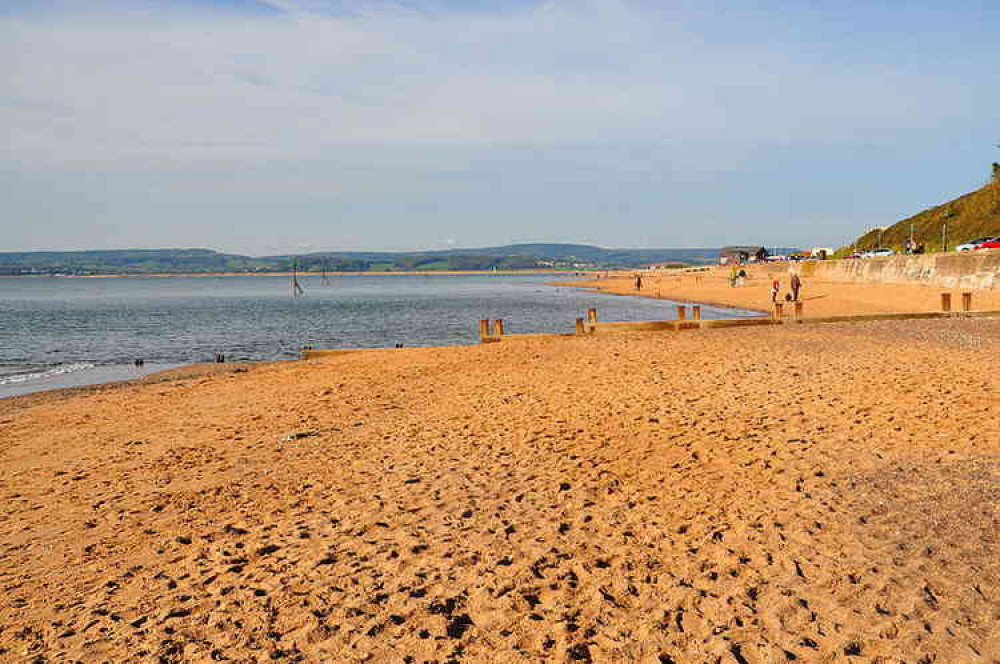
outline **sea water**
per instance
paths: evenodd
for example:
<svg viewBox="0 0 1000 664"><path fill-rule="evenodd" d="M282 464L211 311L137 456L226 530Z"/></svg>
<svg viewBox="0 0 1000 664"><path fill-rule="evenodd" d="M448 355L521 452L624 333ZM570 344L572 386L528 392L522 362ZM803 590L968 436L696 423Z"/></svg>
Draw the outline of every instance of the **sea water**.
<svg viewBox="0 0 1000 664"><path fill-rule="evenodd" d="M595 306L602 321L663 320L669 316L674 302L594 293L590 291L547 285L561 276L548 275L481 275L299 277L305 294L293 297L290 278L278 276L124 277L107 278L0 277L0 397L41 390L128 378L168 367L212 360L217 352L230 361L294 360L303 346L319 348L360 348L470 344L478 341L478 320L504 318L506 332L573 332L575 318ZM704 318L726 318L754 315L744 311L703 307ZM142 358L146 365L136 370L133 361Z"/></svg>

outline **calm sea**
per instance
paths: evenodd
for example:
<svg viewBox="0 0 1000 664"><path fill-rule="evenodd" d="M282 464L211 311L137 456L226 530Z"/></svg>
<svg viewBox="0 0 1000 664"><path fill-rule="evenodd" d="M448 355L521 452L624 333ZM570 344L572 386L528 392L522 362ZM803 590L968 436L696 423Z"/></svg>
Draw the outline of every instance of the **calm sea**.
<svg viewBox="0 0 1000 664"><path fill-rule="evenodd" d="M478 341L478 319L504 318L507 332L573 332L574 318L597 306L602 321L665 319L672 302L600 294L546 285L553 275L442 275L438 276L332 276L326 283L320 276L300 278L305 295L292 298L289 278L264 276L254 277L0 278L0 397L40 390L117 380L172 366L209 361L219 352L229 361L293 360L304 344L319 348L377 347L470 344ZM704 318L746 317L750 312L704 307ZM131 365L137 357L146 360L142 372Z"/></svg>

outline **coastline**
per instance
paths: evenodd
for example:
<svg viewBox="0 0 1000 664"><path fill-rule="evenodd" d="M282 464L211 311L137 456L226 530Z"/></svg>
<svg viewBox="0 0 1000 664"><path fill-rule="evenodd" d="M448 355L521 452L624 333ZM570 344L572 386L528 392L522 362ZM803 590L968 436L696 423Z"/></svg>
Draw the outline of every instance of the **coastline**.
<svg viewBox="0 0 1000 664"><path fill-rule="evenodd" d="M557 274L571 274L582 275L597 270L568 270L528 269L524 270L499 270L495 271L475 270L377 271L330 271L325 274L330 279L340 276L356 277L362 276L505 276ZM293 277L293 271L276 271L274 272L178 272L162 273L96 274L77 275L67 274L44 275L40 274L4 275L0 276L12 278L62 278L85 279L135 278L210 277ZM322 277L324 273L313 271L309 272L302 271L294 273L300 276Z"/></svg>
<svg viewBox="0 0 1000 664"><path fill-rule="evenodd" d="M611 295L658 300L753 312L763 315L770 314L769 289L773 271L760 266L750 266L746 285L739 288L728 287L728 272L725 268L713 267L684 268L661 272L635 271L601 272L591 278L546 282L547 287L565 287ZM890 313L896 311L936 311L941 288L932 286L880 285L876 287L864 284L827 283L806 279L803 301L807 315L849 315L861 313ZM83 383L48 387L44 386L0 397L0 401L9 401L39 394L53 394L69 396L88 391L149 381L158 375L189 367L202 374L210 373L206 365L193 364L172 366L142 377L99 379ZM369 275L388 276L423 276L427 274L465 275L471 272L385 273L338 273L345 276ZM977 294L977 302L995 310L1000 309L1000 293L981 292ZM117 276L282 276L273 273L266 275L261 274L147 275L110 275ZM641 292L634 288L635 274L642 274L645 286ZM517 274L568 274L562 271L516 271ZM237 363L241 367L272 363L268 361ZM120 373L127 374L131 369L122 365ZM344 348L344 353L363 349ZM444 349L463 345L435 346ZM298 274L319 276L319 272ZM856 297L859 293L865 296L861 301ZM386 350L379 347L362 350ZM580 271L571 271L575 276L580 276Z"/></svg>
<svg viewBox="0 0 1000 664"><path fill-rule="evenodd" d="M625 276L618 275L580 281L550 282L553 286L574 288L625 297L639 297L648 299L665 300L684 304L708 306L723 309L730 309L754 312L763 315L770 314L770 309L757 304L753 307L746 304L737 304L727 298L709 299L694 299L673 293L663 294L662 289L654 294L649 288L639 291L635 290L631 285L634 279L632 275ZM606 284L610 280L618 280L612 285ZM644 273L643 279L647 279Z"/></svg>
<svg viewBox="0 0 1000 664"><path fill-rule="evenodd" d="M778 279L780 285L779 300L783 301L789 289L788 274L776 274L770 266L751 265L745 268L749 274L743 287L730 287L727 268L716 267L709 270L687 271L682 270L659 273L636 271L616 274L595 279L558 282L562 286L584 288L604 293L649 297L716 306L744 309L769 314L772 308L770 291L772 279ZM884 313L931 312L940 310L940 293L952 292L954 302L958 302L962 289L920 284L874 284L825 281L803 276L801 298L805 317ZM1000 310L1000 290L978 291L973 292L975 310ZM635 290L634 279L640 273L644 282L642 291Z"/></svg>
<svg viewBox="0 0 1000 664"><path fill-rule="evenodd" d="M166 382L199 378L218 374L235 373L244 373L256 366L271 364L273 362L240 362L238 363L196 363L180 365L168 365L140 376L67 386L44 388L27 392L0 397L0 416L8 412L36 406L52 404L76 397L110 390Z"/></svg>
<svg viewBox="0 0 1000 664"><path fill-rule="evenodd" d="M39 373L29 374L30 380L25 376L12 375L8 385L0 378L0 399L13 399L31 393L57 391L62 390L72 393L79 388L92 387L107 384L120 384L144 379L153 367L148 366L143 369L134 368L132 364L92 364L83 361L47 368L52 371L38 369ZM461 342L457 341L449 345L463 345L476 342L473 332L475 320L469 319L469 339ZM551 282L544 282L543 288L558 290L562 285ZM572 317L565 319L565 332L572 331ZM156 369L159 371L170 369L181 365L165 365ZM435 342L435 346L448 347L450 342L446 341L443 345ZM590 289L574 287L574 291L586 291ZM389 346L375 346L371 349L381 349ZM354 348L347 344L343 349L350 350ZM265 362L277 360L262 359ZM562 333L553 329L553 333ZM607 295L618 295L613 292ZM630 310L634 307L625 307Z"/></svg>

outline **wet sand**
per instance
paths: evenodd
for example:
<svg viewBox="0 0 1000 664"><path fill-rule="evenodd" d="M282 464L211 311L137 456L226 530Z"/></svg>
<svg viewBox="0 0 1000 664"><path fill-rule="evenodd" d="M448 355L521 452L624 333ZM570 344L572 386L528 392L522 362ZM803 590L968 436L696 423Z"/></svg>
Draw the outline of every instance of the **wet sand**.
<svg viewBox="0 0 1000 664"><path fill-rule="evenodd" d="M706 271L666 271L662 274L642 272L643 288L638 292L635 287L635 273L613 273L608 277L559 283L610 293L650 297L734 307L765 312L771 312L771 280L778 277L780 283L780 299L784 299L790 288L788 275L775 273L775 267L747 266L748 276L744 286L736 288L729 286L728 268L713 268ZM801 298L805 317L860 314L940 311L940 293L949 291L952 295L952 309L958 311L961 307L961 289L950 289L934 286L903 284L863 284L823 281L806 276L802 280ZM1000 290L975 291L973 295L973 310L1000 311Z"/></svg>
<svg viewBox="0 0 1000 664"><path fill-rule="evenodd" d="M890 322L533 340L468 347L376 351L307 362L201 373L189 369L154 382L0 401L0 661L649 662L995 662L1000 656L1000 424L998 413L1000 320Z"/></svg>
<svg viewBox="0 0 1000 664"><path fill-rule="evenodd" d="M0 384L0 400L11 397L21 396L38 392L84 388L96 385L139 380L177 368L183 365L171 364L157 364L152 363L139 367L129 364L93 366L89 365L76 371L45 376L36 374L29 380Z"/></svg>

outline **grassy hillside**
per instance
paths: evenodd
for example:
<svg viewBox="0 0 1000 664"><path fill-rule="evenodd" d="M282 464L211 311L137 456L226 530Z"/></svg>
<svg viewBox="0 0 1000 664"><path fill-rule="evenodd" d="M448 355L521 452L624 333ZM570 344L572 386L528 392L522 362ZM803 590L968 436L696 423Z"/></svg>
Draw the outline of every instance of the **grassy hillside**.
<svg viewBox="0 0 1000 664"><path fill-rule="evenodd" d="M90 274L214 273L227 271L244 272L272 272L290 270L294 264L302 271L336 271L470 270L605 267L636 267L652 263L673 262L687 264L702 264L715 262L718 249L607 249L586 245L531 244L477 249L461 249L415 252L328 252L299 255L253 257L219 253L208 249L178 249L45 252L0 252L0 275L53 274L85 275Z"/></svg>
<svg viewBox="0 0 1000 664"><path fill-rule="evenodd" d="M978 237L1000 235L1000 164L994 164L992 181L983 187L953 200L923 211L886 228L882 234L882 246L890 247L901 250L909 237L911 224L914 228L914 237L917 242L923 242L927 251L941 251L942 225L947 224L947 245L952 250L956 245ZM855 242L856 249L871 249L879 246L879 231L873 230L858 238Z"/></svg>
<svg viewBox="0 0 1000 664"><path fill-rule="evenodd" d="M33 273L106 274L133 274L183 272L188 273L206 273L228 271L250 271L268 268L269 264L263 260L239 255L219 253L208 249L156 249L152 250L98 250L67 252L58 251L42 252L0 252L0 275Z"/></svg>

